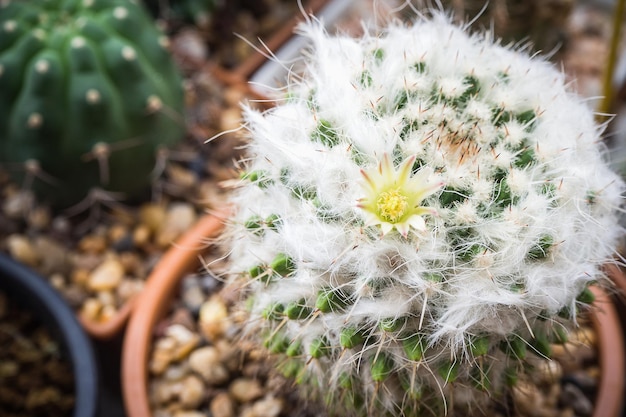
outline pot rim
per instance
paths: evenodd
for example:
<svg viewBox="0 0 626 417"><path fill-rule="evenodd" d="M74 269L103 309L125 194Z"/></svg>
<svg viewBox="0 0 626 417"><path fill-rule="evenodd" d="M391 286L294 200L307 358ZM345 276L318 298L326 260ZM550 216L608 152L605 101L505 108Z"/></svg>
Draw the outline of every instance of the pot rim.
<svg viewBox="0 0 626 417"><path fill-rule="evenodd" d="M92 417L96 415L99 394L98 369L93 348L89 339L77 319L75 314L62 297L45 279L27 267L0 252L0 288L10 294L12 299L18 298L20 304L34 310L39 318L53 333L61 344L66 357L71 363L74 380L75 405L73 417Z"/></svg>
<svg viewBox="0 0 626 417"><path fill-rule="evenodd" d="M208 248L209 239L219 234L228 216L229 208L223 208L203 216L173 245L166 252L150 274L142 291L136 299L134 308L126 329L122 349L121 372L122 394L127 417L152 416L148 398L148 359L153 328L160 317L166 313L169 302L174 294L178 282L189 272L200 265L202 252Z"/></svg>

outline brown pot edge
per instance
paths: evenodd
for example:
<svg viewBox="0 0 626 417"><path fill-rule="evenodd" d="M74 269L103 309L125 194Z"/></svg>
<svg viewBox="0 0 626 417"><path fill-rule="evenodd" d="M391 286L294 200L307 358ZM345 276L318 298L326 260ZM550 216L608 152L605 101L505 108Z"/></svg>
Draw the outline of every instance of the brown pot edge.
<svg viewBox="0 0 626 417"><path fill-rule="evenodd" d="M221 209L216 212L205 215L174 244L163 256L146 282L146 286L137 299L125 333L122 350L121 373L121 381L123 400L127 417L151 417L147 384L149 347L153 329L158 319L167 309L168 301L173 294L178 281L189 271L200 264L200 254L202 250L207 248L207 240L220 232L227 217L228 209Z"/></svg>

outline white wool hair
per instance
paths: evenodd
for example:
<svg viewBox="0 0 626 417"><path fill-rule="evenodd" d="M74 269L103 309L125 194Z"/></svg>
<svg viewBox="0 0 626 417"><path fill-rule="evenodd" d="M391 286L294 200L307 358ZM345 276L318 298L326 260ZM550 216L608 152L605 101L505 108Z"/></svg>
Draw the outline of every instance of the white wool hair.
<svg viewBox="0 0 626 417"><path fill-rule="evenodd" d="M258 319L269 306L305 300L312 307L322 289L341 289L351 297L346 308L320 315L310 320L291 320L281 326L292 340L300 338L305 346L322 335L337 348L341 329L348 324L362 326L381 339L379 348L368 346L336 361L339 368L352 366L355 359L376 356L384 344L400 370L407 366L392 336L381 337L375 325L386 319L404 319L407 330L428 332L428 346L437 346L450 357L463 358L467 353L468 336L488 335L494 343L518 335L528 335L540 315L554 317L563 309L575 306L577 296L592 282L602 279L601 265L612 260L621 231L617 221L625 184L606 165L599 142L601 133L585 103L567 89L564 76L545 61L496 44L488 35L468 35L464 29L450 24L447 17L437 14L431 19L420 18L410 26L394 23L378 33L366 33L361 39L328 35L319 23L309 22L298 30L311 41L304 77L290 81L289 98L264 113L246 107L245 118L249 134L247 172L260 172L269 180L262 184L244 180L233 197L236 213L230 226L231 273L239 277L255 266L267 267L278 254L286 254L294 263L294 273L268 281L252 280L248 286L254 300L251 315ZM446 188L455 190L461 201L446 204L441 190L423 201L438 214L425 216L426 230L413 230L405 237L394 231L385 235L375 226L368 225L358 204L364 196L362 170L372 170L388 154L399 161L413 156L436 173ZM266 219L270 215L281 219L278 227L250 230L246 225L250 218ZM464 94L474 81L480 85L479 92L467 98ZM315 139L324 122L326 138Z"/></svg>

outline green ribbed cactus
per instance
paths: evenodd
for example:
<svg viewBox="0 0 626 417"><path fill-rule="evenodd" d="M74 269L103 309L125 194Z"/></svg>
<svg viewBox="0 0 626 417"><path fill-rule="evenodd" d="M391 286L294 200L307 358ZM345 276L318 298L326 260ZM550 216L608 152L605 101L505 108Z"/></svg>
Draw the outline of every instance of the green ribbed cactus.
<svg viewBox="0 0 626 417"><path fill-rule="evenodd" d="M311 23L300 28L313 45L306 55L303 76L291 78L285 99L268 112L246 111L246 127L251 134L241 186L233 196L236 212L227 232L230 276L241 283L250 314L246 334L262 339L269 351L277 355L282 370L304 386L302 391L325 399L335 416L442 416L495 415L491 401L505 403L510 385L550 354L554 343L564 343L579 311L594 300L588 285L604 279L602 264L611 261L623 230L617 225L625 184L604 162L600 129L594 122L594 112L566 86L565 76L545 61L500 45L487 34L469 35L466 27L451 25L447 17L437 14L431 19L419 18L409 26L395 23L357 39L328 35L319 24Z"/></svg>
<svg viewBox="0 0 626 417"><path fill-rule="evenodd" d="M82 199L94 187L121 192L130 198L147 188L155 162L155 152L158 147L174 144L184 134L182 81L167 50L167 40L140 6L129 0L51 0L47 1L0 1L0 161L20 179L35 177L34 188L40 197L56 205L66 206Z"/></svg>

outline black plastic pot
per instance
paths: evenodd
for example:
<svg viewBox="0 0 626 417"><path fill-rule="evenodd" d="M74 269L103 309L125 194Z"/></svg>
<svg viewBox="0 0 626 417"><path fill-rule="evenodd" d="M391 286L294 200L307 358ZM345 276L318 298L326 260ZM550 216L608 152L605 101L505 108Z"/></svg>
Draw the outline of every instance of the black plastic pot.
<svg viewBox="0 0 626 417"><path fill-rule="evenodd" d="M95 417L98 404L98 370L93 348L89 339L72 311L57 291L50 286L47 281L25 266L0 253L0 289L4 292L22 308L31 310L49 330L51 334L60 343L65 359L71 363L74 376L75 400L74 417Z"/></svg>

